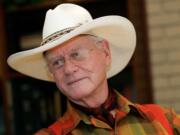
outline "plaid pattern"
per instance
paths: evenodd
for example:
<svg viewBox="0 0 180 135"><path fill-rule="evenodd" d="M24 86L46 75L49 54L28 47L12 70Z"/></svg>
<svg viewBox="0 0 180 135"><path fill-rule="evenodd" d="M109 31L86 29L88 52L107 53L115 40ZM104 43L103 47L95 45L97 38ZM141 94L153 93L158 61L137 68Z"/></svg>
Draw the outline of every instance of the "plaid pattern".
<svg viewBox="0 0 180 135"><path fill-rule="evenodd" d="M106 123L92 116L88 116L79 110L72 107L70 103L68 103L68 109L64 116L57 121L48 128L47 129L43 129L36 133L35 135L168 135L167 129L156 119L154 114L150 112L146 111L144 111L142 106L138 104L134 104L129 101L124 97L116 92L117 96L117 100L118 104L116 109L115 110L116 113L115 118L115 127L113 128ZM173 129L174 135L180 135L180 116L176 114L173 110L169 109L163 109L163 111ZM158 114L156 114L157 116L158 118Z"/></svg>
<svg viewBox="0 0 180 135"><path fill-rule="evenodd" d="M87 108L79 105L72 102L69 103L74 107L72 108L75 108L82 111L84 113L89 116L89 115L93 115L94 117L107 123L112 127L114 127L115 121L115 119L114 119L112 114L110 112L116 108L117 104L116 100L117 96L115 92L110 87L109 89L109 93L108 97L104 103L100 106L97 108Z"/></svg>

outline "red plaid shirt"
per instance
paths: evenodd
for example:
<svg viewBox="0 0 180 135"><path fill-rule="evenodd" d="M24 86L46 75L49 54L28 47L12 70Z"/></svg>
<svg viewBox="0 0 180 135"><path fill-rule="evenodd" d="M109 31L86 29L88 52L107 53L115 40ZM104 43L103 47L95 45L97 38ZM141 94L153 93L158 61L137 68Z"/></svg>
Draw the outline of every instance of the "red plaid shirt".
<svg viewBox="0 0 180 135"><path fill-rule="evenodd" d="M46 129L42 129L36 133L34 134L37 135L116 135L170 135L168 134L180 135L180 116L178 115L171 109L160 108L159 106L155 105L144 105L134 104L129 101L124 97L116 92L117 96L117 101L118 105L116 109L115 110L115 124L114 128L113 128L103 121L100 120L92 116L89 116L84 113L76 108L74 108L69 102L67 111L63 117L58 120Z"/></svg>

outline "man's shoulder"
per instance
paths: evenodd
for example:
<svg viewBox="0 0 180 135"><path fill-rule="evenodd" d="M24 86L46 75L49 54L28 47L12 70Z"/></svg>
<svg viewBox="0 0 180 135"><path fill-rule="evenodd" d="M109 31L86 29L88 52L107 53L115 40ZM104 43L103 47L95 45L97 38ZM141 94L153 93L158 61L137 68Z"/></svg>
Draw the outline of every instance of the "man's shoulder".
<svg viewBox="0 0 180 135"><path fill-rule="evenodd" d="M72 129L74 128L75 122L72 121L74 121L74 117L68 113L64 113L66 114L64 115L58 119L58 120L53 123L47 128L40 129L39 131L34 134L35 135L62 135L67 133Z"/></svg>
<svg viewBox="0 0 180 135"><path fill-rule="evenodd" d="M168 117L166 116L171 114L171 109L169 108L162 107L161 105L155 104L136 104L136 105L138 108L139 109L144 113L149 115L152 119L159 119L167 117L166 118Z"/></svg>
<svg viewBox="0 0 180 135"><path fill-rule="evenodd" d="M64 120L63 116L62 118L60 118L49 126L48 128L43 128L37 131L34 135L56 135L58 132L58 135L62 135L63 122L64 123L68 123Z"/></svg>
<svg viewBox="0 0 180 135"><path fill-rule="evenodd" d="M148 114L148 116L152 119L150 120L155 120L161 123L162 126L166 129L169 134L169 135L173 135L173 131L174 127L173 126L174 124L173 119L177 117L173 117L176 115L173 116L173 113L171 108L166 108L156 104L145 104L143 105L138 105L138 106L144 113Z"/></svg>
<svg viewBox="0 0 180 135"><path fill-rule="evenodd" d="M169 120L173 119L174 116L179 117L180 117L180 115L176 113L172 107L166 107L156 104L136 104L138 107L139 108L144 111L146 112L157 113L155 114L161 113L159 114L163 113Z"/></svg>

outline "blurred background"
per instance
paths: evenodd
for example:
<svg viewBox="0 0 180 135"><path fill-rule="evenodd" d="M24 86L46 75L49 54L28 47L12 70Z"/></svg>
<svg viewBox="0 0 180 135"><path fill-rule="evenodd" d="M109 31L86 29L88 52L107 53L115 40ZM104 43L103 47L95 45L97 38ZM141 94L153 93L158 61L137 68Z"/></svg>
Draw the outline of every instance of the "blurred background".
<svg viewBox="0 0 180 135"><path fill-rule="evenodd" d="M9 68L6 62L7 57L13 53L33 48L39 46L41 39L41 34L46 10L52 8L61 3L75 3L81 5L89 10L94 18L106 15L120 15L128 18L134 24L137 34L137 46L134 54L128 66L122 72L110 79L108 81L111 86L115 88L132 101L138 103L156 103L166 107L171 107L175 109L177 113L180 113L180 5L180 0L106 0L4 0L0 2L0 135L31 135L40 128L46 127L52 123L66 111L66 98L59 92L54 83L45 82L28 77L17 72Z"/></svg>

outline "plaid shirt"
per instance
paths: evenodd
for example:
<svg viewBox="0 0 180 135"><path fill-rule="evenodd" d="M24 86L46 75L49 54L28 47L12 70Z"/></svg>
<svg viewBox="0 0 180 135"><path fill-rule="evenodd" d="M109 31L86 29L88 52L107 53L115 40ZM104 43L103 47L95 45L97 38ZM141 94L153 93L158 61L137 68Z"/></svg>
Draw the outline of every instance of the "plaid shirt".
<svg viewBox="0 0 180 135"><path fill-rule="evenodd" d="M151 111L147 111L146 107L143 106L138 104L134 104L129 101L124 97L116 92L117 94L118 106L115 110L115 127L113 128L106 123L100 120L99 120L92 116L88 116L84 113L76 108L72 107L70 103L68 103L68 107L67 111L63 117L58 120L48 128L46 129L42 129L35 134L36 135L168 135L168 131L167 133L168 128L164 127L157 119L159 113L154 115L151 109ZM162 112L169 122L168 122L172 128L174 135L180 135L180 116L176 114L173 110L169 109L166 109L162 108Z"/></svg>

